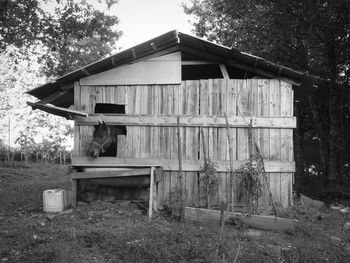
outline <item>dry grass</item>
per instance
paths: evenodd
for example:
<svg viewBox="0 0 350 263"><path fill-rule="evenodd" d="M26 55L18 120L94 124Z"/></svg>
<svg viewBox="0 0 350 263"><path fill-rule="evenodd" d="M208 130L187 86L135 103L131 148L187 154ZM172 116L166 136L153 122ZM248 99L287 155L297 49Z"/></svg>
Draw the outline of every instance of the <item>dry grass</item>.
<svg viewBox="0 0 350 263"><path fill-rule="evenodd" d="M92 204L79 206L72 214L58 216L49 221L42 211L42 190L53 188L70 188L70 177L65 175L67 168L58 166L41 166L31 165L27 167L0 167L0 262L161 262L210 262L216 242L217 228L193 224L181 224L164 213L158 213L152 222L135 206L127 202L96 202ZM300 223L295 233L281 233L269 231L258 231L259 236L249 235L246 228L237 229L233 226L227 226L219 251L220 261L232 262L239 244L241 248L237 262L346 262L350 257L350 233L341 228L350 216L326 208L320 212L307 210L297 206L290 211L289 216L298 218ZM337 236L338 240L331 236Z"/></svg>

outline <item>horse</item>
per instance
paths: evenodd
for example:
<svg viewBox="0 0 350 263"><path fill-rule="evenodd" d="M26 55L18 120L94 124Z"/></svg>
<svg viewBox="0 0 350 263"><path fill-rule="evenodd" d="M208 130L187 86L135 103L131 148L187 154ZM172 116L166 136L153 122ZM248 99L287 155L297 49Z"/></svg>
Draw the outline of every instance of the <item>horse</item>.
<svg viewBox="0 0 350 263"><path fill-rule="evenodd" d="M109 156L116 157L117 153L117 135L126 135L126 126L108 126L104 121L95 126L95 130L93 134L93 139L90 143L88 149L88 155L94 158L98 158L100 156Z"/></svg>

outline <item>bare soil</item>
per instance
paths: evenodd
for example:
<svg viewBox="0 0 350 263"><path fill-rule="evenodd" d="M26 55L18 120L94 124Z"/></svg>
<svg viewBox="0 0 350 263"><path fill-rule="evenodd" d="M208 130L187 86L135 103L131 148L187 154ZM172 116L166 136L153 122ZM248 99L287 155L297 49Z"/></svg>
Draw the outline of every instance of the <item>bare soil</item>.
<svg viewBox="0 0 350 263"><path fill-rule="evenodd" d="M150 223L146 213L135 204L128 202L96 202L89 204L80 204L75 211L50 218L43 212L42 195L44 190L57 188L70 189L70 176L66 175L67 167L61 166L21 165L14 167L0 167L0 262L163 262L212 262L217 239L218 227L187 223L182 224L163 211L156 214ZM307 210L296 204L285 216L299 219L296 231L288 233L248 229L244 226L226 225L223 241L219 247L217 262L233 262L239 249L237 262L350 262L350 230L344 229L344 224L350 221L350 215L326 207L319 210Z"/></svg>

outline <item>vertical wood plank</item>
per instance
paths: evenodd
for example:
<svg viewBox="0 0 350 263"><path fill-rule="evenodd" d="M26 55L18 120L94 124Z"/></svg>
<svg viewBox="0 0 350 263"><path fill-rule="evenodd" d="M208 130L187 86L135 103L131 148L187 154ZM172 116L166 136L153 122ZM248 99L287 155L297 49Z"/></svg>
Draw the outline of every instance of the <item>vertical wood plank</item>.
<svg viewBox="0 0 350 263"><path fill-rule="evenodd" d="M199 100L200 102L199 115L209 115L210 101L210 85L208 80L200 80L200 84L199 91L200 96ZM201 128L202 131L203 129L204 136L200 136L199 135L200 147L200 151L199 153L200 159L204 160L203 149L203 143L206 145L207 149L207 155L209 151L208 147L209 143L209 128ZM199 199L199 204L200 206L204 206L206 202L206 199L203 182L199 181L199 195L198 193Z"/></svg>
<svg viewBox="0 0 350 263"><path fill-rule="evenodd" d="M225 114L227 110L227 88L229 80L228 79L224 79L220 81L219 91L218 102L218 110L217 115L221 115L221 116ZM225 128L217 128L217 133L218 137L217 144L217 159L220 160L226 160L227 144L227 133Z"/></svg>
<svg viewBox="0 0 350 263"><path fill-rule="evenodd" d="M169 142L169 131L168 127L161 127L160 130L161 134L160 139L160 152L161 158L170 158L168 150L168 147L170 147ZM168 98L169 90L169 86L167 85L163 87L162 86L161 93L160 112L160 114L165 115L167 115L169 110Z"/></svg>
<svg viewBox="0 0 350 263"><path fill-rule="evenodd" d="M235 116L239 115L237 111L238 99L238 93L240 82L240 80L229 80L227 90L227 101L226 110L227 116ZM226 173L226 200L228 200L231 191L231 187L232 187L234 194L232 197L233 199L233 204L237 204L237 185L238 181L237 180L237 176L234 176L234 184L235 185L231 186L230 178L230 173ZM237 160L238 149L237 144L237 128L229 128L230 136L232 139L232 156L233 160ZM229 146L228 135L226 141L226 160L230 160Z"/></svg>
<svg viewBox="0 0 350 263"><path fill-rule="evenodd" d="M250 93L249 88L247 85L247 80L241 80L240 79L238 88L237 107L237 115L239 116L243 116L245 119L248 124L249 122L249 115L251 114L250 107L251 107L249 99ZM244 128L237 128L237 160L248 160L249 156L248 147L248 129Z"/></svg>
<svg viewBox="0 0 350 263"><path fill-rule="evenodd" d="M132 145L133 145L132 157L136 158L140 158L141 156L141 137L140 139L141 133L141 127L139 126L134 126L133 128L132 126L133 134L133 141ZM134 92L133 99L134 99L133 103L134 107L133 110L133 114L141 114L142 95L142 86L134 86Z"/></svg>
<svg viewBox="0 0 350 263"><path fill-rule="evenodd" d="M81 151L80 146L81 142L80 133L80 126L79 126L75 124L74 127L74 141L73 152L73 156L81 156ZM81 87L78 81L77 81L75 82L74 83L74 109L77 110L81 110Z"/></svg>
<svg viewBox="0 0 350 263"><path fill-rule="evenodd" d="M282 81L280 82L281 90L281 113L280 111L281 116L293 116L293 93L291 84ZM293 129L281 129L281 161L293 161ZM292 179L293 173L281 173L281 186L280 191L282 208L285 208L292 204Z"/></svg>
<svg viewBox="0 0 350 263"><path fill-rule="evenodd" d="M199 115L199 81L187 81L183 83L187 84L186 85L186 101L185 99L186 106L186 110L185 115ZM188 159L194 160L198 159L199 143L199 128L186 127L186 149L185 158ZM191 205L198 205L198 172L186 172L186 183L188 202Z"/></svg>
<svg viewBox="0 0 350 263"><path fill-rule="evenodd" d="M163 172L163 177L161 181L162 187L162 191L160 191L161 198L163 203L161 204L164 206L168 206L170 205L170 201L169 199L170 195L171 183L170 176L170 172L166 171L167 172Z"/></svg>
<svg viewBox="0 0 350 263"><path fill-rule="evenodd" d="M131 158L132 156L132 151L133 145L132 147L133 137L133 127L129 126L126 126L127 134L125 144L124 158ZM129 106L125 108L126 115L127 114L132 114L133 108L134 108L133 103L133 86L126 86L125 88L126 104Z"/></svg>
<svg viewBox="0 0 350 263"><path fill-rule="evenodd" d="M109 98L110 103L118 104L121 105L125 105L126 103L126 87L124 86L120 86L116 87L113 87L113 89L108 91L108 90L105 91L108 92L107 96L107 100ZM118 135L117 138L117 158L124 158L126 149L126 136L128 136L128 133L125 137L125 135Z"/></svg>
<svg viewBox="0 0 350 263"><path fill-rule="evenodd" d="M172 96L171 98L172 100L171 104L172 108L171 113L173 115L179 115L179 94L181 86L179 85L173 85L172 88ZM178 149L177 136L176 127L172 127L170 128L171 130L171 158L173 159L177 159L178 157Z"/></svg>
<svg viewBox="0 0 350 263"><path fill-rule="evenodd" d="M170 174L170 188L171 186L170 190L173 191L175 191L173 190L177 187L179 187L178 176L178 171L171 171ZM170 196L170 199L175 197Z"/></svg>
<svg viewBox="0 0 350 263"><path fill-rule="evenodd" d="M167 158L172 159L174 158L173 149L175 145L176 148L177 146L176 144L174 145L174 141L177 139L173 136L175 135L175 131L174 127L167 127L167 146L166 150L167 150L166 154ZM173 103L174 105L174 92L175 86L173 85L168 85L168 93L167 102L168 108L167 113L171 115L172 114L174 114Z"/></svg>
<svg viewBox="0 0 350 263"><path fill-rule="evenodd" d="M94 112L95 96L95 90L93 86L85 86L81 88L81 89L80 97L81 109L90 114ZM79 147L80 151L79 155L82 156L86 156L87 154L87 149L89 144L92 139L94 127L92 126L80 126L80 132L79 141L80 145Z"/></svg>
<svg viewBox="0 0 350 263"><path fill-rule="evenodd" d="M281 106L281 99L280 84L278 80L270 80L270 109L269 109L271 117L275 117L280 116L281 109L280 104ZM280 160L281 156L281 133L280 129L270 129L270 155L269 160ZM281 193L280 189L281 185L281 173L270 173L270 188L273 198L276 203L281 205Z"/></svg>
<svg viewBox="0 0 350 263"><path fill-rule="evenodd" d="M159 158L160 156L160 148L161 144L160 139L160 127L152 127L151 130L151 157L154 158ZM156 85L158 86L155 86L152 94L153 98L152 110L151 114L159 115L160 113L160 108L161 92L162 86Z"/></svg>
<svg viewBox="0 0 350 263"><path fill-rule="evenodd" d="M258 116L265 117L269 116L269 105L270 93L269 84L268 80L264 80L260 79L262 80L258 80ZM257 143L261 154L263 158L269 158L270 150L270 144L269 146L270 138L270 132L268 128L260 128L258 131L259 134ZM262 207L267 211L270 205L268 186L265 181L262 174L260 178L263 184L263 188L262 197L258 201L258 205ZM268 180L268 185L270 181L269 174L267 174Z"/></svg>

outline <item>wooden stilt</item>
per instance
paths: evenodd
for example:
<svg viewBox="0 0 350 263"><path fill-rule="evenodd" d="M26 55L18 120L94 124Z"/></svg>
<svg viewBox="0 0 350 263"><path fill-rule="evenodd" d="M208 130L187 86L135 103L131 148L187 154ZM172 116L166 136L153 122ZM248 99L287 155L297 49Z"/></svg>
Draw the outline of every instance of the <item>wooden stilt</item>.
<svg viewBox="0 0 350 263"><path fill-rule="evenodd" d="M151 221L152 218L153 208L153 199L154 183L154 167L151 167L150 180L150 188L149 205L149 213L148 215Z"/></svg>

